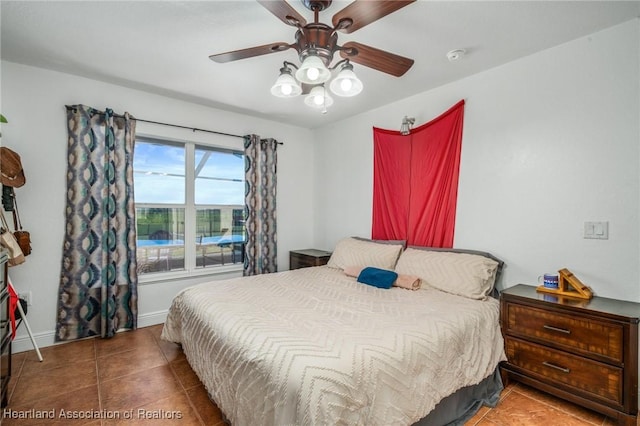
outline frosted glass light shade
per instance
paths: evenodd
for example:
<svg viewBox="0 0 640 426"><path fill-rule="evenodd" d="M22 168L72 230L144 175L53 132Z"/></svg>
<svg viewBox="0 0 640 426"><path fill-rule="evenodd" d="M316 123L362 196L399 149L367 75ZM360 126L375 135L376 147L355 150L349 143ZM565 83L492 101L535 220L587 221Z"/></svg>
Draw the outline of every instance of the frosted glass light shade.
<svg viewBox="0 0 640 426"><path fill-rule="evenodd" d="M289 97L294 97L299 95L302 93L302 89L299 84L290 73L286 72L282 72L271 89L271 92L274 96L286 98Z"/></svg>
<svg viewBox="0 0 640 426"><path fill-rule="evenodd" d="M333 104L333 99L328 93L323 86L315 86L311 91L305 98L305 104L311 107L323 109L328 107Z"/></svg>
<svg viewBox="0 0 640 426"><path fill-rule="evenodd" d="M306 57L297 72L296 70L295 76L298 81L309 84L320 84L329 80L331 76L330 70L326 67L324 63L318 56L311 55Z"/></svg>
<svg viewBox="0 0 640 426"><path fill-rule="evenodd" d="M330 85L330 88L333 93L339 96L346 97L351 97L360 93L363 89L363 84L352 70L347 68L343 68Z"/></svg>

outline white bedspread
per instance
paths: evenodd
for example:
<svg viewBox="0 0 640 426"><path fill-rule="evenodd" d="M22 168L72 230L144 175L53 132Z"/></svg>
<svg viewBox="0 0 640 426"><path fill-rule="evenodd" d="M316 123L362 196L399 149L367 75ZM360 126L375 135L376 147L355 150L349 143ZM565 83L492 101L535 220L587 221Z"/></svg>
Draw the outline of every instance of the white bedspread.
<svg viewBox="0 0 640 426"><path fill-rule="evenodd" d="M182 344L186 357L212 397L234 426L253 425L395 425L412 424L427 415L440 400L462 387L478 383L493 372L499 362L505 359L499 323L499 305L497 300L476 301L434 290L411 291L398 288L384 290L358 283L338 270L325 266L258 276L211 282L185 289L174 299L162 333L163 339Z"/></svg>

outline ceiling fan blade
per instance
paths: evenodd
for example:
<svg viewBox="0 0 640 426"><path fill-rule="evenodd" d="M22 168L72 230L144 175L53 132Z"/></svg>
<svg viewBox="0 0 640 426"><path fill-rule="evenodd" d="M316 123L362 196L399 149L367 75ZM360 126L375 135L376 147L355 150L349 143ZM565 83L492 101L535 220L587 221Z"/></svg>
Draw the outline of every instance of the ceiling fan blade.
<svg viewBox="0 0 640 426"><path fill-rule="evenodd" d="M342 58L348 59L353 62L387 73L394 76L399 77L405 74L410 69L414 62L414 60L394 54L359 43L355 42L347 42L342 47L340 54Z"/></svg>
<svg viewBox="0 0 640 426"><path fill-rule="evenodd" d="M259 46L217 54L211 55L208 57L214 61L220 63L224 63L238 60L286 50L293 47L290 43L280 42Z"/></svg>
<svg viewBox="0 0 640 426"><path fill-rule="evenodd" d="M343 33L351 33L375 21L412 3L417 0L388 0L384 1L356 0L335 14L332 19L333 26ZM344 20L352 20L351 24L346 26ZM344 23L340 24L341 20Z"/></svg>
<svg viewBox="0 0 640 426"><path fill-rule="evenodd" d="M260 4L268 10L285 24L298 27L306 26L306 20L284 0L257 0Z"/></svg>

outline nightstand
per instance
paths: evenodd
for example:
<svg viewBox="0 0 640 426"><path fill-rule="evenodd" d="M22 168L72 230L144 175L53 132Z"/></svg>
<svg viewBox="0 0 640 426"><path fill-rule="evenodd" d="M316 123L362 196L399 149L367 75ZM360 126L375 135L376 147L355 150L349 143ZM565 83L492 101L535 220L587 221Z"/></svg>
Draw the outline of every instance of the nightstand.
<svg viewBox="0 0 640 426"><path fill-rule="evenodd" d="M332 253L330 252L314 249L304 249L300 250L294 250L290 251L290 270L308 267L319 266L326 265Z"/></svg>
<svg viewBox="0 0 640 426"><path fill-rule="evenodd" d="M640 316L640 304L595 296L589 300L576 299L536 292L535 287L520 284L501 292L501 324L508 361L501 364L503 380L513 379L616 419L619 425L636 426L638 410L638 327Z"/></svg>

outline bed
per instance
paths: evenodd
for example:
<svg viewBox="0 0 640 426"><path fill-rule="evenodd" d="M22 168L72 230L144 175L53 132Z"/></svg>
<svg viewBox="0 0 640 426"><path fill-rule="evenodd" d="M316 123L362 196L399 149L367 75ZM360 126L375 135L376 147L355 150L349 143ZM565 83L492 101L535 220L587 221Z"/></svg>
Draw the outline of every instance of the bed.
<svg viewBox="0 0 640 426"><path fill-rule="evenodd" d="M494 405L501 388L496 366L505 359L499 323L499 303L490 294L501 265L494 259L478 254L433 252L348 238L338 243L328 265L270 274L206 283L182 290L173 301L162 333L163 339L181 344L187 359L213 399L232 425L367 425L456 424L469 416L481 401ZM395 287L383 289L361 283L343 272L349 264L378 267L421 278L422 288L415 291ZM479 267L460 266L460 256L473 259ZM484 288L467 293L470 281L481 281ZM452 263L448 255L458 255ZM452 287L448 283L461 281Z"/></svg>

